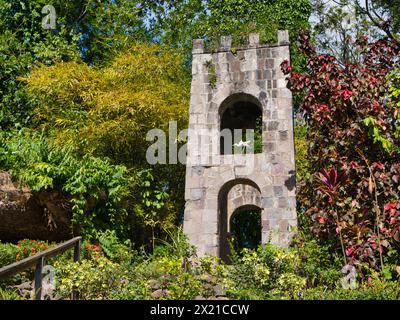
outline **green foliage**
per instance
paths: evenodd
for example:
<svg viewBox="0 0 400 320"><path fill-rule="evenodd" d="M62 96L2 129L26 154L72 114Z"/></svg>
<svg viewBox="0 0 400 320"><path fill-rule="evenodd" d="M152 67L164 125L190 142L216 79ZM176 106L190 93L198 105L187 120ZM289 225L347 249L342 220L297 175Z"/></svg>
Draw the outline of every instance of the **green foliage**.
<svg viewBox="0 0 400 320"><path fill-rule="evenodd" d="M9 290L0 288L0 300L24 300L23 298L19 296L17 292L14 290Z"/></svg>
<svg viewBox="0 0 400 320"><path fill-rule="evenodd" d="M293 92L300 92L305 95L301 108L307 122L307 130L308 146L307 157L311 174L299 186L297 196L299 206L307 212L300 218L311 230L320 243L331 246L332 252L342 252L343 265L353 264L363 276L367 276L374 269L385 273L384 258L391 249L399 250L399 230L399 165L396 153L399 147L398 130L399 123L398 108L388 94L390 85L386 80L398 63L399 43L392 39L382 39L371 43L366 36L359 36L354 45L361 56L359 64L342 64L337 57L326 54L318 54L316 49L312 44L309 34L301 34L301 48L308 56L309 71L301 74L293 73L287 61L280 66L286 75L290 73L289 86Z"/></svg>
<svg viewBox="0 0 400 320"><path fill-rule="evenodd" d="M127 264L131 263L136 253L132 248L132 244L130 240L127 240L123 243L119 240L115 231L116 230L108 230L97 232L96 237L98 240L102 250L107 258L116 263L123 264Z"/></svg>
<svg viewBox="0 0 400 320"><path fill-rule="evenodd" d="M0 241L0 267L3 267L12 263L16 262L16 258L18 250L18 246L8 243L1 243Z"/></svg>
<svg viewBox="0 0 400 320"><path fill-rule="evenodd" d="M149 24L149 32L152 37L163 43L182 49L185 54L187 61L191 61L190 55L192 44L192 39L201 38L206 40L209 48L213 50L218 49L220 36L232 35L233 41L233 47L240 47L248 44L248 34L252 32L260 32L261 42L272 43L276 42L277 29L288 29L292 40L292 58L296 67L303 68L303 59L296 49L296 40L300 30L309 29L308 21L312 8L309 0L287 0L275 1L231 0L227 1L211 0L204 1L200 0L187 0L178 2L171 0L158 0L156 1L142 1L142 8L147 15L152 17Z"/></svg>
<svg viewBox="0 0 400 320"><path fill-rule="evenodd" d="M183 232L182 226L178 228L174 228L166 231L168 236L167 240L163 241L163 245L158 247L153 253L154 256L167 256L171 257L173 256L178 257L189 258L192 256L196 255L196 248L188 243L187 236Z"/></svg>
<svg viewBox="0 0 400 320"><path fill-rule="evenodd" d="M243 249L240 257L235 251L232 256L232 266L228 266L230 277L228 288L228 294L233 297L239 299L260 299L273 298L279 296L283 298L295 298L306 283L306 279L296 274L296 272L300 265L300 261L294 250L278 248L272 245L268 244L260 247L256 250Z"/></svg>
<svg viewBox="0 0 400 320"><path fill-rule="evenodd" d="M137 208L136 213L143 219L145 224L150 226L153 228L160 223L160 212L165 206L168 194L160 188L156 188L154 184L155 183L154 178L150 170L145 170L138 172L138 176L140 191L141 189L142 208Z"/></svg>
<svg viewBox="0 0 400 320"><path fill-rule="evenodd" d="M296 180L297 184L301 184L305 179L310 179L310 165L307 156L308 149L307 134L307 126L303 123L297 121L294 128L295 146L295 154L296 154L295 158L296 164Z"/></svg>
<svg viewBox="0 0 400 320"><path fill-rule="evenodd" d="M121 201L125 194L129 182L126 173L126 167L111 165L108 160L86 155L81 158L77 156L75 151L71 145L59 146L42 134L30 133L26 130L21 130L13 136L3 141L5 147L1 165L12 173L14 177L29 185L33 191L38 192L48 189L58 189L71 195L73 221L82 226L84 234L91 234L95 228L102 228L106 226L115 224L126 215L126 211L121 205ZM122 224L115 226L122 228Z"/></svg>
<svg viewBox="0 0 400 320"><path fill-rule="evenodd" d="M256 119L256 125L254 131L254 152L255 154L260 153L262 153L263 144L262 131L262 117L260 117Z"/></svg>
<svg viewBox="0 0 400 320"><path fill-rule="evenodd" d="M123 273L124 277L124 284L119 291L114 294L114 298L119 299L194 299L196 296L203 295L207 297L211 294L207 279L212 278L218 279L222 282L223 266L218 265L215 258L207 256L201 259L196 258L193 249L188 243L181 229L169 233L169 238L164 245L157 245L153 254L147 257L143 256L125 269Z"/></svg>
<svg viewBox="0 0 400 320"><path fill-rule="evenodd" d="M149 171L146 156L146 152L151 143L145 139L148 131L157 127L167 133L170 119L178 122L178 130L187 125L188 77L182 65L182 57L174 50L165 47L136 44L102 68L94 68L77 62L59 63L49 67L43 66L36 68L25 80L28 84L27 91L35 107L35 125L55 140L51 145L61 145L67 149L64 153L70 154L69 148L73 149L78 163L74 160L67 166L60 166L57 161L58 172L67 176L76 175L72 180L63 179L58 186L73 196L74 211L77 221L85 223L90 230L93 224L84 212L90 196L90 203L95 206L95 213L104 223L116 223L115 217L129 216L129 220L127 236L133 238L136 243L144 243L149 232L143 222L151 227L152 237L158 236L163 228L169 229L177 220L177 214L183 206L183 179L185 170L183 165L167 166L156 165ZM53 182L41 180L44 188ZM42 171L51 169L41 167L44 161L37 165ZM68 169L73 169L72 173L61 173ZM126 190L130 191L126 198ZM110 219L104 219L108 214ZM83 166L82 170L75 169Z"/></svg>
<svg viewBox="0 0 400 320"><path fill-rule="evenodd" d="M321 247L315 239L309 240L298 235L292 248L281 248L271 245L260 246L255 250L244 249L241 253L234 252L231 264L226 265L217 258L208 255L198 258L194 249L189 244L181 229L177 229L169 233L169 239L162 245L157 245L153 253L149 255L145 253L132 250L130 243L122 243L113 231L98 232L97 239L101 246L85 241L82 247L82 262L74 263L71 256L72 252L68 252L48 262L56 268L56 293L63 299L69 299L73 290L78 291L80 299L112 299L125 300L148 299L194 299L198 297L209 298L215 296L217 291L232 299L398 299L400 294L398 280L383 279L377 274L361 283L354 290L344 289L340 286L341 275L340 271L341 265L336 257L330 255L327 247ZM1 283L0 298L17 299L17 295L7 289L18 282L31 280L33 273L27 278L15 277L7 283Z"/></svg>
<svg viewBox="0 0 400 320"><path fill-rule="evenodd" d="M142 12L140 5L141 0L105 0L101 1L93 0L73 0L75 1L62 2L58 5L54 5L60 16L65 16L67 26L80 35L78 43L83 60L89 64L101 65L105 64L114 58L114 56L124 50L137 41L143 41L150 40L147 34L145 26L147 18Z"/></svg>
<svg viewBox="0 0 400 320"><path fill-rule="evenodd" d="M137 44L113 60L110 66L97 70L84 64L70 63L62 63L54 66L35 69L26 80L31 97L37 104L35 119L46 127L56 127L59 131L59 140L78 144L85 152L93 152L101 156L107 156L117 162L130 166L144 165L147 147L150 145L146 140L147 131L157 128L167 131L170 119L177 121L180 128L187 124L187 111L189 79L182 66L182 57L175 51L166 47L141 45Z"/></svg>
<svg viewBox="0 0 400 320"><path fill-rule="evenodd" d="M369 128L369 132L370 134L373 138L373 142L375 143L379 143L386 152L390 154L394 151L394 146L391 140L387 138L385 134L384 133L385 128L384 125L378 123L376 119L371 116L368 116L368 117L364 119L364 124ZM397 149L397 153L400 153L400 149Z"/></svg>
<svg viewBox="0 0 400 320"><path fill-rule="evenodd" d="M333 290L327 290L326 287L317 287L309 289L304 291L302 299L307 300L400 300L400 283L395 281L391 282L383 281L376 280L362 286L355 290L351 290L340 288Z"/></svg>
<svg viewBox="0 0 400 320"><path fill-rule="evenodd" d="M183 234L181 229L169 233L171 239L163 245L156 247L152 256L137 261L126 269L124 273L126 281L120 292L116 293L115 297L119 299L153 299L150 283L157 282L159 289L163 291L157 299L193 299L200 294L201 288L201 280L197 274L196 268L190 268L188 260L193 254L192 249L187 242L186 238Z"/></svg>
<svg viewBox="0 0 400 320"><path fill-rule="evenodd" d="M174 256L170 257L166 256L159 256L158 258L149 260L138 266L135 271L150 282L150 279L161 279L161 285L168 293L162 298L167 299L194 299L199 294L200 288L200 280L196 278L193 274L187 272L183 272L182 267L182 258Z"/></svg>
<svg viewBox="0 0 400 320"><path fill-rule="evenodd" d="M154 28L151 30L155 36L161 36L163 42L183 46L189 46L190 38L202 38L206 37L212 41L218 41L220 35L233 35L235 44L242 44L250 31L260 31L263 39L275 39L276 28L288 28L297 33L300 29L308 27L308 18L311 12L311 6L309 1L294 1L290 0L278 1L256 1L247 0L237 1L231 0L222 2L214 0L203 1L197 0L187 0L180 3L162 0L144 4L144 9L154 14Z"/></svg>
<svg viewBox="0 0 400 320"><path fill-rule="evenodd" d="M400 70L397 69L391 73L388 78L390 85L389 91L392 102L393 105L396 111L395 116L396 117L397 115L397 120L399 123L400 119L400 112L399 114L400 106ZM398 141L400 138L400 127L398 124L395 128L394 136ZM395 152L400 153L399 148L397 148Z"/></svg>
<svg viewBox="0 0 400 320"><path fill-rule="evenodd" d="M31 108L25 93L21 85L17 80L18 75L24 75L27 71L27 65L31 62L31 57L29 53L24 53L24 49L23 45L9 29L0 36L0 91L1 95L0 102L0 129L14 126L16 124L28 124Z"/></svg>
<svg viewBox="0 0 400 320"><path fill-rule="evenodd" d="M64 16L59 14L57 18L57 29L53 31L43 29L41 25L42 19L41 9L49 3L42 0L0 0L0 7L0 97L0 128L12 128L16 124L29 125L29 121L32 114L32 108L24 90L24 85L17 80L19 76L25 76L36 62L50 64L56 61L79 60L79 53L77 45L78 34L72 31L70 26ZM57 8L63 6L64 1L52 1Z"/></svg>
<svg viewBox="0 0 400 320"><path fill-rule="evenodd" d="M52 30L43 29L41 23L45 15L41 13L42 8L50 3L43 0L0 0L0 7L0 128L6 129L19 125L30 126L31 117L33 113L33 108L25 92L25 85L17 79L21 76L26 76L30 69L38 63L50 65L56 62L67 61L80 61L82 56L83 60L90 64L104 64L111 60L117 52L124 50L136 41L147 39L144 23L145 17L140 15L140 8L136 7L138 1L124 0L112 1L82 0L66 1L56 0L51 3L56 9L56 29Z"/></svg>
<svg viewBox="0 0 400 320"><path fill-rule="evenodd" d="M330 247L322 244L312 237L298 234L295 238L293 245L295 246L297 254L301 262L301 267L299 271L300 274L307 279L307 287L323 286L330 289L334 289L339 282L339 281L343 276L341 272L342 262L338 256L331 253Z"/></svg>
<svg viewBox="0 0 400 320"><path fill-rule="evenodd" d="M155 128L167 131L170 119L177 121L179 128L187 124L188 78L182 66L182 57L174 50L159 46L141 45L137 44L115 58L109 66L99 69L75 62L57 64L53 66L37 68L25 79L31 99L35 102L35 122L45 128L57 128L59 141L76 144L85 152L108 157L119 163L123 163L130 167L146 164L146 149L150 145L146 138L148 131Z"/></svg>
<svg viewBox="0 0 400 320"><path fill-rule="evenodd" d="M46 250L50 247L49 244L43 241L39 241L33 240L26 239L18 241L17 245L18 249L16 256L16 260L18 261L37 254L38 252Z"/></svg>
<svg viewBox="0 0 400 320"><path fill-rule="evenodd" d="M78 263L71 262L55 263L55 267L57 271L56 276L56 284L57 292L62 298L67 299L71 294L74 289L78 292L80 299L89 300L98 300L109 299L113 290L117 290L120 284L117 280L116 275L118 272L118 265L103 257L91 260L83 260Z"/></svg>

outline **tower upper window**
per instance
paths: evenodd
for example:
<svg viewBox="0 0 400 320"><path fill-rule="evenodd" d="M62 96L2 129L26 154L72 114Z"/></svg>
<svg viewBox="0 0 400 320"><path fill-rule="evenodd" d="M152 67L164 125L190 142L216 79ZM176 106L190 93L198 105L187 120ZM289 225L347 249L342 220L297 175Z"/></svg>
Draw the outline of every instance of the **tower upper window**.
<svg viewBox="0 0 400 320"><path fill-rule="evenodd" d="M262 110L260 102L254 97L248 94L234 94L226 99L221 105L219 112L220 116L220 154L253 153L262 153Z"/></svg>

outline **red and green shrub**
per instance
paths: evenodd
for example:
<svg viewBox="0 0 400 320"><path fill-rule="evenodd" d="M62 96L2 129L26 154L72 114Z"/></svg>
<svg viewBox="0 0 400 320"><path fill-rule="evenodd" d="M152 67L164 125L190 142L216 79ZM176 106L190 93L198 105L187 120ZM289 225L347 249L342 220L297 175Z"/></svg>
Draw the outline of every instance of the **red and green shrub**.
<svg viewBox="0 0 400 320"><path fill-rule="evenodd" d="M17 244L18 249L17 251L16 260L19 261L28 257L33 256L39 252L43 251L49 248L50 248L49 244L43 241L24 239L25 240L20 240Z"/></svg>
<svg viewBox="0 0 400 320"><path fill-rule="evenodd" d="M304 180L299 187L298 198L310 231L343 255L344 262L356 265L365 274L367 270L382 269L388 252L398 252L394 262L399 264L400 234L400 175L399 106L391 97L389 76L399 62L400 45L397 41L384 39L369 44L367 37L359 37L355 44L359 50L358 63L343 65L334 57L326 54L318 54L312 45L308 34L303 34L300 38L300 48L308 57L308 71L303 74L293 73L288 61L283 62L281 66L284 73L289 75L288 87L294 92L304 94L304 99L299 110L303 113L308 126L307 138L309 142L308 157L312 174L310 178Z"/></svg>

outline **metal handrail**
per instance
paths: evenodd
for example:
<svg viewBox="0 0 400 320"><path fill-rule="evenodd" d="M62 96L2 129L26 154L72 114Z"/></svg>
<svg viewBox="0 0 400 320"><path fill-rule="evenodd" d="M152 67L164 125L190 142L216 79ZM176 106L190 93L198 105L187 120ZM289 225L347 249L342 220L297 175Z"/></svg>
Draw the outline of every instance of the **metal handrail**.
<svg viewBox="0 0 400 320"><path fill-rule="evenodd" d="M74 261L77 262L80 260L80 249L81 245L82 237L76 237L74 238L47 250L38 253L33 256L24 259L4 267L0 268L0 280L7 278L31 267L36 266L35 271L35 299L40 301L42 292L42 271L44 264L45 259L59 254L73 247L74 247ZM77 295L74 291L71 298L75 299Z"/></svg>

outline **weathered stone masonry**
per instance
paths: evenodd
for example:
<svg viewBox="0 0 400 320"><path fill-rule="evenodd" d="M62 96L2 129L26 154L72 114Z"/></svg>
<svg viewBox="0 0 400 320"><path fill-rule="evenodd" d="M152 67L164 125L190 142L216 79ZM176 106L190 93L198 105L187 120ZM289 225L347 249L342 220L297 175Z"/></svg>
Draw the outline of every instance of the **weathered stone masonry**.
<svg viewBox="0 0 400 320"><path fill-rule="evenodd" d="M193 57L189 128L188 153L186 179L184 230L192 244L196 245L200 255L206 253L226 258L228 254L227 236L229 228L229 221L233 211L244 205L252 205L261 208L262 224L262 241L284 246L290 241L292 230L296 225L295 178L292 102L291 92L287 89L285 77L280 69L281 62L290 58L288 35L288 31L279 31L277 45L259 45L259 34L250 34L248 48L231 49L231 37L222 37L219 51L215 53L205 53L203 40L193 40ZM230 105L244 102L256 105L262 110L262 129L263 151L259 154L220 154L220 141L219 134L222 114ZM229 192L234 186L237 193Z"/></svg>

